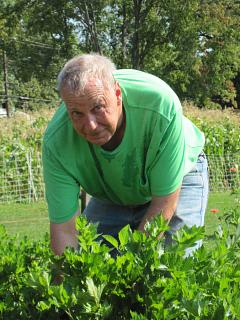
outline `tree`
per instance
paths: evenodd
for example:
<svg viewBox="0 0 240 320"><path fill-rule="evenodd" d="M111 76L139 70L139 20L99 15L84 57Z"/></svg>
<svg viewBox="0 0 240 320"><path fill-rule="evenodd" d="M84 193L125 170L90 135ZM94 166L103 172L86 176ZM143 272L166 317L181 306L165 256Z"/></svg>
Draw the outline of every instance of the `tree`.
<svg viewBox="0 0 240 320"><path fill-rule="evenodd" d="M95 1L94 4L90 1L82 0L84 1L72 1L75 5L75 18L79 25L79 30L84 37L85 41L85 47L88 51L92 51L100 53L102 52L101 45L99 39L99 33L98 26L101 20L101 13L105 6L104 1Z"/></svg>
<svg viewBox="0 0 240 320"><path fill-rule="evenodd" d="M236 100L237 91L233 81L236 77L240 69L240 24L239 20L240 8L240 4L234 1L226 0L221 0L213 2L208 0L202 3L201 9L202 29L200 34L201 38L201 50L202 54L201 61L201 75L199 83L201 83L199 96L200 96L198 103L205 104L207 99L211 98L222 105L222 107L228 106L226 105L237 107Z"/></svg>
<svg viewBox="0 0 240 320"><path fill-rule="evenodd" d="M0 7L0 48L5 50L9 58L9 74L14 83L28 83L36 80L43 84L49 82L50 86L54 87L53 81L66 60L79 53L92 51L102 53L112 58L118 68L134 68L152 73L169 83L182 99L193 99L199 106L210 105L235 106L239 103L240 89L239 79L240 69L240 3L233 0L160 0L98 0L94 1L62 0L2 0Z"/></svg>

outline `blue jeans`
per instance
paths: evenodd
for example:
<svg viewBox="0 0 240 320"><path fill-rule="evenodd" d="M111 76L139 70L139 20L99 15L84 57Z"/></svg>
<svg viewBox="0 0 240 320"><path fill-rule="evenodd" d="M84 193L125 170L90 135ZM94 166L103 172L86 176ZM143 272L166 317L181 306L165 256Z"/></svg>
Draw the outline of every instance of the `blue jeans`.
<svg viewBox="0 0 240 320"><path fill-rule="evenodd" d="M203 226L208 197L209 188L208 177L208 166L206 157L204 153L201 153L198 158L197 162L193 169L186 175L184 177L178 202L176 211L169 224L171 228L166 234L166 244L171 243L171 235L178 229L185 225L190 227L194 225L199 226ZM137 228L148 208L150 202L140 206L124 206L101 200L92 197L83 213L85 214L89 222L99 223L98 228L98 233L103 234L109 234L117 238L118 232L128 223L133 230ZM194 248L187 249L186 256L201 245L201 241L199 241Z"/></svg>

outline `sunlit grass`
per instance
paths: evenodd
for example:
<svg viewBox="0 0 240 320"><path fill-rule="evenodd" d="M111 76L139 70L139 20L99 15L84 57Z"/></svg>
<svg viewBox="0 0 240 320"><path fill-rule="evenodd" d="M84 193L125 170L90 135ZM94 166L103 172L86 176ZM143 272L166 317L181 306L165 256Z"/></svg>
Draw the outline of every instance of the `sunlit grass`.
<svg viewBox="0 0 240 320"><path fill-rule="evenodd" d="M11 235L19 234L20 237L27 236L32 239L36 240L44 238L45 233L49 233L49 223L48 219L47 206L45 201L38 202L27 204L20 203L18 204L0 204L0 224L3 224L6 228L8 233ZM211 193L209 199L205 222L206 234L209 235L213 233L219 223L219 219L224 213L229 211L232 208L237 205L237 201L240 201L240 194L232 194L227 192L225 193ZM217 209L220 211L216 213L211 213L211 209Z"/></svg>

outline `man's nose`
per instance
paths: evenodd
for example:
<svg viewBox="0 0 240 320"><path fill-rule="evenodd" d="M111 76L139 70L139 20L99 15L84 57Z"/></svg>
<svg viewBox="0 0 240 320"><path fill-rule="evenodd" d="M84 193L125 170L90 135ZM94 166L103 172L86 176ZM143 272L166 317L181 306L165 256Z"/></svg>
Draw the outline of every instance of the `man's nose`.
<svg viewBox="0 0 240 320"><path fill-rule="evenodd" d="M97 127L97 123L96 118L94 115L88 115L85 120L85 126L87 129L88 130L94 131Z"/></svg>

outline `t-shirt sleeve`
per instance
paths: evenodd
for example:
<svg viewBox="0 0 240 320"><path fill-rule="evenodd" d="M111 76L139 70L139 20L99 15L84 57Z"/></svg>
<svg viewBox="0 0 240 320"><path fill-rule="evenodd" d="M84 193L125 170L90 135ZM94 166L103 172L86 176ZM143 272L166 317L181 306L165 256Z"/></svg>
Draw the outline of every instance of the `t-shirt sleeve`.
<svg viewBox="0 0 240 320"><path fill-rule="evenodd" d="M151 192L152 196L164 196L176 191L181 184L183 179L184 173L184 167L185 163L184 159L185 149L185 141L183 129L182 109L178 108L177 110L169 121L162 121L159 126L155 130L155 138L160 140L152 167L150 175L150 180ZM166 127L162 136L158 133L161 131L161 127L164 122Z"/></svg>
<svg viewBox="0 0 240 320"><path fill-rule="evenodd" d="M78 182L66 171L60 162L52 153L44 143L42 151L43 171L44 180L45 184L45 193L48 206L48 210L50 221L54 223L63 223L69 220L76 212L79 208L79 198L80 186Z"/></svg>

